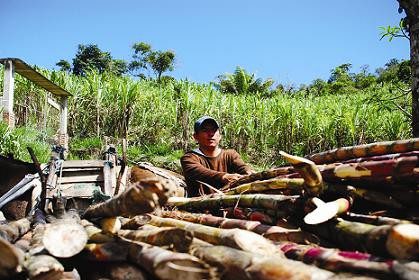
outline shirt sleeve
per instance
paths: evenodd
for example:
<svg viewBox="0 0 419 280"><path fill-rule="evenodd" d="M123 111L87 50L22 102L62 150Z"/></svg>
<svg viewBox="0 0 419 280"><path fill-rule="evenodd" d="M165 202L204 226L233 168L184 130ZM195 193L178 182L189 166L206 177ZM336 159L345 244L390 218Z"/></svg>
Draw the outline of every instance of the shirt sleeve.
<svg viewBox="0 0 419 280"><path fill-rule="evenodd" d="M209 169L202 164L199 159L199 156L192 153L186 153L181 159L181 163L184 175L186 180L192 182L197 181L201 181L209 184L212 186L219 187L223 185L222 176L226 174L226 172L221 172Z"/></svg>
<svg viewBox="0 0 419 280"><path fill-rule="evenodd" d="M249 166L242 160L240 155L237 151L233 150L228 150L229 154L230 152L231 160L231 170L233 170L234 171L230 173L236 173L245 175L254 173L253 169Z"/></svg>

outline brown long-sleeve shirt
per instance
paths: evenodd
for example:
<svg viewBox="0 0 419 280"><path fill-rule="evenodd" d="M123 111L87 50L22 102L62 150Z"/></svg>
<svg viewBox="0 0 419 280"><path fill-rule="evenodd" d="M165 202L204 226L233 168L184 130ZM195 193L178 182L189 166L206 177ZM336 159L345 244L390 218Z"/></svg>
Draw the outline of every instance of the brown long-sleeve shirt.
<svg viewBox="0 0 419 280"><path fill-rule="evenodd" d="M214 157L208 157L195 151L189 151L181 158L181 162L184 176L187 184L187 189L188 197L197 196L204 193L213 193L208 187L201 186L203 185L196 181L199 181L206 183L216 188L220 188L224 185L221 177L227 173L249 174L253 171L249 166L245 164L238 153L232 149L228 149L226 150L222 150L218 156Z"/></svg>

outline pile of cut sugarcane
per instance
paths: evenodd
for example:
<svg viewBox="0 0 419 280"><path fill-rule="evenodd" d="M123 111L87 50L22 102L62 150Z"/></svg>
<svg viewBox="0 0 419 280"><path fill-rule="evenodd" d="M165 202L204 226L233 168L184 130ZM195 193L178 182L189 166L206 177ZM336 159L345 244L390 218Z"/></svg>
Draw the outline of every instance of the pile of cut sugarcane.
<svg viewBox="0 0 419 280"><path fill-rule="evenodd" d="M419 138L341 148L303 158L281 152L290 165L246 176L224 187L218 194L195 198L175 197L176 187L172 180L160 176L141 178L117 195L82 211L67 209L58 197L54 203L53 215L45 215L39 210L32 217L0 225L0 276L26 279L269 279L419 279L419 197L418 182Z"/></svg>

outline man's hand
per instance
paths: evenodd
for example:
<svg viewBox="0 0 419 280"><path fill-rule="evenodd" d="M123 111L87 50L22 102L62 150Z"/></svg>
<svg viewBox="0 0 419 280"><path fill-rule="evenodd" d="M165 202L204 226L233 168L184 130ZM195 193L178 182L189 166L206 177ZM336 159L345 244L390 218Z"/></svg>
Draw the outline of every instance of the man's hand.
<svg viewBox="0 0 419 280"><path fill-rule="evenodd" d="M242 176L243 178L243 175L235 173L233 174L226 173L226 174L222 176L222 179L224 184L228 184L229 183L237 180L241 178Z"/></svg>

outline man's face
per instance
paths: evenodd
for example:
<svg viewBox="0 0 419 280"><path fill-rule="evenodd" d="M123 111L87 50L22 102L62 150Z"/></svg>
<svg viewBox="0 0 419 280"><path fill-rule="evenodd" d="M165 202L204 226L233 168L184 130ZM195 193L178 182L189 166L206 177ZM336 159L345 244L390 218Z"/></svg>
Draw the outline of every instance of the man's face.
<svg viewBox="0 0 419 280"><path fill-rule="evenodd" d="M200 147L207 148L213 148L217 147L221 139L221 135L219 131L219 129L216 124L210 121L208 121L203 123L200 130L194 134L194 138L198 143Z"/></svg>

